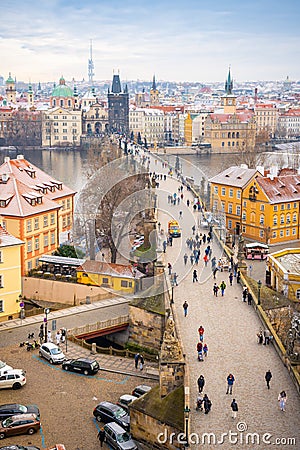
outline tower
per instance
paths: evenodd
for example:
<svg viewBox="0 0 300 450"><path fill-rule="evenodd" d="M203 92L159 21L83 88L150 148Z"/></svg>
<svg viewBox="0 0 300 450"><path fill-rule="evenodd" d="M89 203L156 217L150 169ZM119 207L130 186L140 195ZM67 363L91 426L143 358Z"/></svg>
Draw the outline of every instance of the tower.
<svg viewBox="0 0 300 450"><path fill-rule="evenodd" d="M92 40L90 40L90 57L88 61L88 74L89 84L92 85L93 85L94 69L94 65L92 57Z"/></svg>
<svg viewBox="0 0 300 450"><path fill-rule="evenodd" d="M159 104L159 92L156 85L155 75L154 74L153 79L152 86L150 92L150 105L153 106L158 106Z"/></svg>
<svg viewBox="0 0 300 450"><path fill-rule="evenodd" d="M33 92L31 83L29 83L27 94L27 101L30 107L33 106L34 102L34 92Z"/></svg>
<svg viewBox="0 0 300 450"><path fill-rule="evenodd" d="M9 76L7 80L6 81L6 90L7 102L14 103L16 103L16 95L15 80L11 77L11 73L9 73Z"/></svg>
<svg viewBox="0 0 300 450"><path fill-rule="evenodd" d="M232 92L233 88L233 81L231 77L231 72L229 66L228 76L226 81L225 82L225 94L222 98L222 105L224 108L224 113L227 114L235 114L236 110L236 98L233 94Z"/></svg>
<svg viewBox="0 0 300 450"><path fill-rule="evenodd" d="M126 84L123 92L122 89L119 74L115 75L114 73L112 83L111 92L108 88L108 118L110 130L113 132L117 132L121 134L127 134L129 131L129 97L127 85Z"/></svg>

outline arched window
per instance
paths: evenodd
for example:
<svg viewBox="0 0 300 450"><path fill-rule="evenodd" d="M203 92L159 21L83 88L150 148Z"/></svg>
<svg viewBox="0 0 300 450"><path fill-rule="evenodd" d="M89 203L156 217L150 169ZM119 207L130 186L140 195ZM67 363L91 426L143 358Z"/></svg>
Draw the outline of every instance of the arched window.
<svg viewBox="0 0 300 450"><path fill-rule="evenodd" d="M260 216L260 224L263 225L264 225L265 221L265 217L262 213Z"/></svg>
<svg viewBox="0 0 300 450"><path fill-rule="evenodd" d="M280 224L284 224L284 215L283 213L280 217Z"/></svg>
<svg viewBox="0 0 300 450"><path fill-rule="evenodd" d="M255 212L251 212L250 217L250 221L251 223L255 223L256 219L256 215Z"/></svg>
<svg viewBox="0 0 300 450"><path fill-rule="evenodd" d="M68 100L68 107L71 107L71 100Z"/></svg>
<svg viewBox="0 0 300 450"><path fill-rule="evenodd" d="M273 225L277 225L278 222L277 215L274 215L273 218Z"/></svg>
<svg viewBox="0 0 300 450"><path fill-rule="evenodd" d="M238 131L236 134L236 138L239 138L240 136Z"/></svg>
<svg viewBox="0 0 300 450"><path fill-rule="evenodd" d="M228 138L231 138L231 132L228 132Z"/></svg>
<svg viewBox="0 0 300 450"><path fill-rule="evenodd" d="M235 132L232 132L232 138L235 138Z"/></svg>
<svg viewBox="0 0 300 450"><path fill-rule="evenodd" d="M62 98L60 101L60 106L63 107L64 105L64 101Z"/></svg>

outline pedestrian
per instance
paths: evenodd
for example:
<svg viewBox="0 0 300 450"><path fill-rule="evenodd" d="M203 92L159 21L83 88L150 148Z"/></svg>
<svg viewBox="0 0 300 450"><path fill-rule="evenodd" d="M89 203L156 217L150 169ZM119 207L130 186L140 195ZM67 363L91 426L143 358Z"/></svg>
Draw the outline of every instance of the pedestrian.
<svg viewBox="0 0 300 450"><path fill-rule="evenodd" d="M185 252L183 259L184 259L184 264L186 265L188 260L188 256Z"/></svg>
<svg viewBox="0 0 300 450"><path fill-rule="evenodd" d="M245 286L244 285L242 294L243 302L246 302L248 291L247 287Z"/></svg>
<svg viewBox="0 0 300 450"><path fill-rule="evenodd" d="M168 263L167 268L168 266L168 272L170 276L172 273L172 267L171 263Z"/></svg>
<svg viewBox="0 0 300 450"><path fill-rule="evenodd" d="M238 406L236 401L234 398L231 403L232 414L232 418L235 419L236 419L238 410Z"/></svg>
<svg viewBox="0 0 300 450"><path fill-rule="evenodd" d="M196 228L194 224L192 227L193 236L194 235L195 235Z"/></svg>
<svg viewBox="0 0 300 450"><path fill-rule="evenodd" d="M233 274L234 273L230 272L229 277L230 286L232 286L233 278Z"/></svg>
<svg viewBox="0 0 300 450"><path fill-rule="evenodd" d="M165 239L163 242L163 252L166 253L167 243L167 242Z"/></svg>
<svg viewBox="0 0 300 450"><path fill-rule="evenodd" d="M237 271L236 280L239 285L241 276L240 270Z"/></svg>
<svg viewBox="0 0 300 450"><path fill-rule="evenodd" d="M104 427L101 427L99 432L98 434L98 438L100 443L100 447L103 447L103 444L105 440L105 434Z"/></svg>
<svg viewBox="0 0 300 450"><path fill-rule="evenodd" d="M281 411L284 411L285 413L285 407L287 399L287 396L285 391L281 391L278 397L279 404Z"/></svg>
<svg viewBox="0 0 300 450"><path fill-rule="evenodd" d="M216 274L218 270L219 269L215 267L213 271L213 278L216 279Z"/></svg>
<svg viewBox="0 0 300 450"><path fill-rule="evenodd" d="M182 218L182 211L180 209L179 214L179 218ZM179 198L178 197L178 199L179 199Z"/></svg>
<svg viewBox="0 0 300 450"><path fill-rule="evenodd" d="M203 352L203 344L200 342L198 342L196 347L198 356L198 360L201 361L203 361L202 350Z"/></svg>
<svg viewBox="0 0 300 450"><path fill-rule="evenodd" d="M193 266L194 261L194 257L192 253L190 256L190 261Z"/></svg>
<svg viewBox="0 0 300 450"><path fill-rule="evenodd" d="M270 339L270 331L266 328L264 331L263 336L264 334L264 341L263 345L269 345Z"/></svg>
<svg viewBox="0 0 300 450"><path fill-rule="evenodd" d="M261 329L260 329L258 333L257 334L258 344L263 344L263 333Z"/></svg>
<svg viewBox="0 0 300 450"><path fill-rule="evenodd" d="M268 370L265 375L266 385L267 383L267 388L270 389L270 383L272 376L271 372L272 371Z"/></svg>
<svg viewBox="0 0 300 450"><path fill-rule="evenodd" d="M66 336L67 332L66 328L62 328L61 331L61 342L64 343L66 339Z"/></svg>
<svg viewBox="0 0 300 450"><path fill-rule="evenodd" d="M40 344L44 343L43 342L44 336L44 326L45 325L41 324L39 333L38 337L39 335Z"/></svg>
<svg viewBox="0 0 300 450"><path fill-rule="evenodd" d="M142 372L144 364L144 360L143 355L140 355L139 362L140 360L140 369Z"/></svg>
<svg viewBox="0 0 300 450"><path fill-rule="evenodd" d="M232 394L232 390L235 379L233 375L230 373L227 378L227 389L226 394Z"/></svg>
<svg viewBox="0 0 300 450"><path fill-rule="evenodd" d="M134 357L135 367L135 369L138 369L138 365L140 357L139 353L136 353Z"/></svg>
<svg viewBox="0 0 300 450"><path fill-rule="evenodd" d="M188 312L188 304L186 300L183 304L184 313L184 317L186 317Z"/></svg>
<svg viewBox="0 0 300 450"><path fill-rule="evenodd" d="M220 285L221 295L224 296L225 288L226 290L226 285L224 281L225 280L223 280Z"/></svg>
<svg viewBox="0 0 300 450"><path fill-rule="evenodd" d="M188 199L187 199L187 206L188 208L190 204L190 200Z"/></svg>
<svg viewBox="0 0 300 450"><path fill-rule="evenodd" d="M212 402L210 400L207 395L206 393L203 398L203 402L204 406L205 414L208 414L211 409Z"/></svg>
<svg viewBox="0 0 300 450"><path fill-rule="evenodd" d="M173 284L176 286L178 286L178 276L176 272L174 272L173 275Z"/></svg>
<svg viewBox="0 0 300 450"><path fill-rule="evenodd" d="M158 223L158 228L159 232L161 228L161 223L159 221Z"/></svg>
<svg viewBox="0 0 300 450"><path fill-rule="evenodd" d="M60 330L58 330L55 337L56 341L56 345L59 346L61 341L61 334Z"/></svg>
<svg viewBox="0 0 300 450"><path fill-rule="evenodd" d="M202 325L201 324L198 330L200 341L203 342L204 331L205 331Z"/></svg>
<svg viewBox="0 0 300 450"><path fill-rule="evenodd" d="M49 343L53 342L52 339L52 337L51 330L48 330L47 335L47 342Z"/></svg>
<svg viewBox="0 0 300 450"><path fill-rule="evenodd" d="M214 283L213 290L214 297L215 295L217 297L218 296L218 292L219 288L216 283Z"/></svg>
<svg viewBox="0 0 300 450"><path fill-rule="evenodd" d="M249 292L248 291L247 296L248 305L251 305L252 304L252 300L253 298L251 292Z"/></svg>
<svg viewBox="0 0 300 450"><path fill-rule="evenodd" d="M208 347L206 343L205 343L203 347L203 352L205 357L207 357L208 351Z"/></svg>
<svg viewBox="0 0 300 450"><path fill-rule="evenodd" d="M193 271L193 282L198 282L197 271L195 268Z"/></svg>
<svg viewBox="0 0 300 450"><path fill-rule="evenodd" d="M205 385L205 379L203 375L200 375L197 381L198 385L198 388L199 394L202 393L204 385Z"/></svg>
<svg viewBox="0 0 300 450"><path fill-rule="evenodd" d="M205 254L203 258L205 265L206 267L208 263L208 256L205 252Z"/></svg>
<svg viewBox="0 0 300 450"><path fill-rule="evenodd" d="M173 237L171 235L169 238L169 243L172 248L173 241Z"/></svg>

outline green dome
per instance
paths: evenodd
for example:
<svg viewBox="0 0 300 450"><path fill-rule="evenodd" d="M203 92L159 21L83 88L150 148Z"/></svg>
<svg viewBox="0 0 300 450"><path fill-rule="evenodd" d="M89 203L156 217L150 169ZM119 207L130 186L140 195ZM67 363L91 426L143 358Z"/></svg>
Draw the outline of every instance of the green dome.
<svg viewBox="0 0 300 450"><path fill-rule="evenodd" d="M52 97L73 97L73 92L71 88L67 86L66 87L65 81L63 77L61 77L59 81L59 85L54 88L52 92Z"/></svg>
<svg viewBox="0 0 300 450"><path fill-rule="evenodd" d="M7 80L6 79L6 83L15 83L15 80L11 77L11 73L9 73L9 76Z"/></svg>

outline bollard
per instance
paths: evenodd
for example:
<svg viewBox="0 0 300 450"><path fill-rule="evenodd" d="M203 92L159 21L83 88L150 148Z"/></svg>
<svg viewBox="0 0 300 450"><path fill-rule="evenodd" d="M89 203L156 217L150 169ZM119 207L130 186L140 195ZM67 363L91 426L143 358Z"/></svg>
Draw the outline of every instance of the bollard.
<svg viewBox="0 0 300 450"><path fill-rule="evenodd" d="M92 343L91 346L92 344L91 353L91 354L95 355L97 353L96 348L96 343Z"/></svg>

